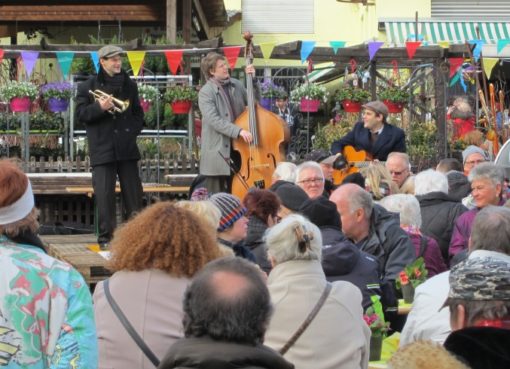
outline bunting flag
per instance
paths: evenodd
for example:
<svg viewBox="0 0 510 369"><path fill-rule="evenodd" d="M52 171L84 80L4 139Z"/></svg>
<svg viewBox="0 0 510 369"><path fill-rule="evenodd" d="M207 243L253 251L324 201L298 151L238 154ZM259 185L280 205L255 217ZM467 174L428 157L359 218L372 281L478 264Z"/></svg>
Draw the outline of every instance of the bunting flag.
<svg viewBox="0 0 510 369"><path fill-rule="evenodd" d="M482 51L482 47L484 43L484 41L482 40L470 40L469 43L473 45L475 45L475 47L473 51L473 57L476 63L479 59Z"/></svg>
<svg viewBox="0 0 510 369"><path fill-rule="evenodd" d="M60 66L60 67L64 80L67 79L72 63L74 56L74 52L70 51L57 51L56 54L57 60Z"/></svg>
<svg viewBox="0 0 510 369"><path fill-rule="evenodd" d="M382 46L385 43L383 42L375 41L373 42L369 42L368 44L369 60L371 61L377 52Z"/></svg>
<svg viewBox="0 0 510 369"><path fill-rule="evenodd" d="M444 48L448 48L450 44L449 41L440 41L437 43L440 47Z"/></svg>
<svg viewBox="0 0 510 369"><path fill-rule="evenodd" d="M464 62L464 58L460 57L455 57L457 58L448 58L450 66L450 70L449 77L450 78L456 73L459 68L463 63Z"/></svg>
<svg viewBox="0 0 510 369"><path fill-rule="evenodd" d="M266 42L268 43L263 43L259 44L263 57L266 60L270 58L274 48L276 44L275 42Z"/></svg>
<svg viewBox="0 0 510 369"><path fill-rule="evenodd" d="M457 83L460 77L459 73L455 73L455 75L450 82L449 86L451 87Z"/></svg>
<svg viewBox="0 0 510 369"><path fill-rule="evenodd" d="M463 77L462 71L462 67L458 72L459 77L459 81L464 92L465 94L467 91L467 86Z"/></svg>
<svg viewBox="0 0 510 369"><path fill-rule="evenodd" d="M409 59L413 59L416 52L422 43L422 41L408 41L407 40L406 45L407 52Z"/></svg>
<svg viewBox="0 0 510 369"><path fill-rule="evenodd" d="M183 50L169 50L164 52L167 60L167 63L172 74L176 75L182 59L183 54Z"/></svg>
<svg viewBox="0 0 510 369"><path fill-rule="evenodd" d="M142 65L143 63L146 52L144 51L127 51L127 56L131 66L133 73L134 76L138 76Z"/></svg>
<svg viewBox="0 0 510 369"><path fill-rule="evenodd" d="M39 52L35 51L22 51L21 53L21 57L23 61L28 78L32 73L33 69L38 58Z"/></svg>
<svg viewBox="0 0 510 369"><path fill-rule="evenodd" d="M337 54L339 48L341 48L345 47L346 41L329 41L330 45L333 49L334 53Z"/></svg>
<svg viewBox="0 0 510 369"><path fill-rule="evenodd" d="M225 47L223 48L223 52L228 62L231 69L234 69L236 65L237 61L241 48L241 46L235 46L233 47Z"/></svg>
<svg viewBox="0 0 510 369"><path fill-rule="evenodd" d="M96 70L96 73L100 72L99 71L99 59L98 52L94 51L93 50L90 54L91 58L92 58L93 64Z"/></svg>
<svg viewBox="0 0 510 369"><path fill-rule="evenodd" d="M510 43L510 39L502 39L497 41L497 51L498 55L502 51L504 47Z"/></svg>
<svg viewBox="0 0 510 369"><path fill-rule="evenodd" d="M490 79L491 74L493 69L495 66L499 61L499 59L497 58L485 58L484 56L483 61L483 68L487 79Z"/></svg>
<svg viewBox="0 0 510 369"><path fill-rule="evenodd" d="M303 41L302 40L300 53L301 57L301 63L304 63L308 58L312 52L315 46L316 42L314 41Z"/></svg>
<svg viewBox="0 0 510 369"><path fill-rule="evenodd" d="M0 49L0 63L1 63L3 59L4 51L3 49Z"/></svg>

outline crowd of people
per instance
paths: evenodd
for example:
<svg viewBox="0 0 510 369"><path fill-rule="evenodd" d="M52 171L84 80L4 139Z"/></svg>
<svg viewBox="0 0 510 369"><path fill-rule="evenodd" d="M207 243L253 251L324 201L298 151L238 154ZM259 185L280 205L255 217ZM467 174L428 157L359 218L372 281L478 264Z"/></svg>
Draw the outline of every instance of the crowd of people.
<svg viewBox="0 0 510 369"><path fill-rule="evenodd" d="M203 60L203 71L208 77L207 87L199 93L203 119L201 172L206 180L197 182L188 201L162 201L135 212L139 205L131 205L132 216L120 227L102 220L111 210L103 197L100 240L112 251L108 266L114 275L96 285L92 293L79 273L73 267L48 255L37 233L37 212L29 179L11 160L0 160L0 365L10 368L164 368L304 368L335 369L368 368L371 333L363 314L377 303L390 325L391 332L400 332L400 348L388 362L388 368L510 368L510 210L507 206L508 192L506 171L490 161L482 147L470 146L464 150L462 163L454 159L443 159L437 166L413 175L402 131L387 122L388 110L379 100L366 104L362 119L347 136L333 144L332 152L314 151L301 163L279 162L269 188L251 188L242 199L229 192L229 166L215 168L218 148L229 155L231 139L252 140L251 134L232 124L243 103L242 85L230 79L224 58L213 53ZM417 288L414 303L408 317L396 314L400 292L395 285L400 272L423 256L429 279ZM116 132L117 118L109 117L110 97L91 102L82 86L78 112L91 125L90 135L102 124L113 124L113 137L136 136L136 131ZM333 174L346 144L369 151L377 161L361 172L346 177L341 184L334 183ZM139 155L134 151L125 157L96 157L94 164L94 186L110 186L111 179L130 172ZM121 86L128 83L120 77L119 50L112 48L99 52L106 73L95 84Z"/></svg>

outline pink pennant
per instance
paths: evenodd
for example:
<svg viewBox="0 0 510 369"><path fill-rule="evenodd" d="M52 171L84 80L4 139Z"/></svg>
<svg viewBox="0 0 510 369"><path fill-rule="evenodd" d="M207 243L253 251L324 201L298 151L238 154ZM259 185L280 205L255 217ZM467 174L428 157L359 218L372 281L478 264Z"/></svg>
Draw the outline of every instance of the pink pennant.
<svg viewBox="0 0 510 369"><path fill-rule="evenodd" d="M2 49L0 49L0 64L2 62L4 54L4 50Z"/></svg>
<svg viewBox="0 0 510 369"><path fill-rule="evenodd" d="M223 52L228 62L231 69L234 69L241 49L241 46L234 46L232 47L225 47L223 48Z"/></svg>
<svg viewBox="0 0 510 369"><path fill-rule="evenodd" d="M183 54L183 50L168 50L170 51L165 51L165 54L169 68L172 74L176 76L179 66L180 66Z"/></svg>
<svg viewBox="0 0 510 369"><path fill-rule="evenodd" d="M420 47L422 42L420 41L408 41L407 40L406 45L407 52L409 59L413 59L416 52L419 47Z"/></svg>
<svg viewBox="0 0 510 369"><path fill-rule="evenodd" d="M463 64L464 60L465 59L461 57L458 57L454 58L448 58L450 66L450 70L449 77L450 78L456 73L459 67Z"/></svg>

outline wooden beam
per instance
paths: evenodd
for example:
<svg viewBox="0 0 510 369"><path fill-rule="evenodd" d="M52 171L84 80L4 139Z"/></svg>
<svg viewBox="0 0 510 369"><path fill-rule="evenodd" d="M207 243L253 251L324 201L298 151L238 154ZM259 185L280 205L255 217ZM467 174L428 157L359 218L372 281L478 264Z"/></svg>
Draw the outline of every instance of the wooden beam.
<svg viewBox="0 0 510 369"><path fill-rule="evenodd" d="M183 38L185 43L190 43L191 41L192 19L192 0L183 0L182 3L182 26Z"/></svg>
<svg viewBox="0 0 510 369"><path fill-rule="evenodd" d="M166 0L166 37L169 42L175 43L177 38L177 0Z"/></svg>
<svg viewBox="0 0 510 369"><path fill-rule="evenodd" d="M193 4L195 7L199 21L208 39L212 38L216 35L212 35L211 32L208 22L200 2L199 0L193 0Z"/></svg>

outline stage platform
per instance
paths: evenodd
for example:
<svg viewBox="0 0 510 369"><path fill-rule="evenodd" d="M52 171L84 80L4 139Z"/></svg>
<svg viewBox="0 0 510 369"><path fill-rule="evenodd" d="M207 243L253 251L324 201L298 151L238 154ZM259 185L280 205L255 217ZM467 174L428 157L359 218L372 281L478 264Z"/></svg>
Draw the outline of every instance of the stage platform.
<svg viewBox="0 0 510 369"><path fill-rule="evenodd" d="M96 245L97 239L94 234L82 234L78 235L44 235L39 237L48 245L48 254L60 260L66 261L81 273L92 291L96 283L105 279L112 274L106 267L107 260L97 252L91 251L88 246Z"/></svg>

